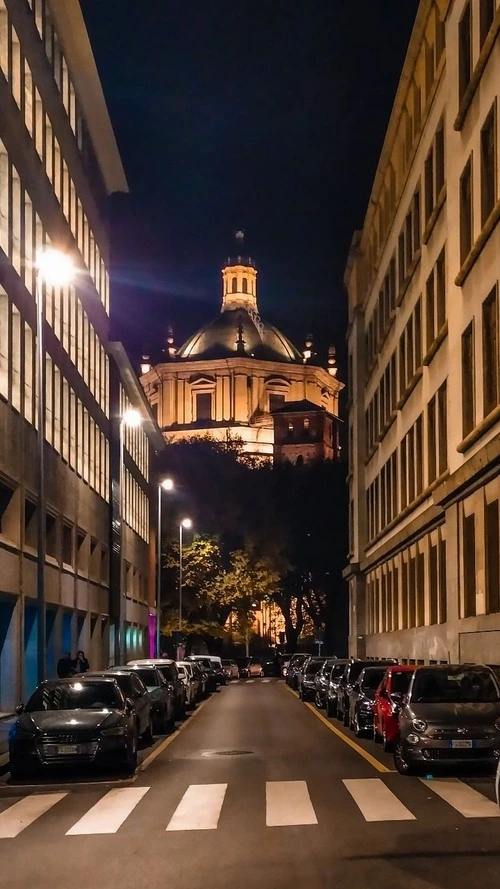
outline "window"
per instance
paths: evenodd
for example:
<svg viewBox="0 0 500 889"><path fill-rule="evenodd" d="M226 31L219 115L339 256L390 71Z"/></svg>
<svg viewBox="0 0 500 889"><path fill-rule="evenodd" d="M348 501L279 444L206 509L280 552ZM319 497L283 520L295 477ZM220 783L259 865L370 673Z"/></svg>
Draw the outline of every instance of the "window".
<svg viewBox="0 0 500 889"><path fill-rule="evenodd" d="M236 293L237 291L237 279L238 278L234 277L232 279L232 293Z"/></svg>
<svg viewBox="0 0 500 889"><path fill-rule="evenodd" d="M285 401L285 396L281 394L269 394L269 408L270 412L278 409L284 405Z"/></svg>
<svg viewBox="0 0 500 889"><path fill-rule="evenodd" d="M485 505L485 533L486 587L486 613L500 612L500 539L499 516L499 501L495 500Z"/></svg>
<svg viewBox="0 0 500 889"><path fill-rule="evenodd" d="M425 211L425 223L427 224L438 201L440 194L445 182L444 128L443 120L441 120L436 131L433 143L425 161L424 175L425 191L424 209Z"/></svg>
<svg viewBox="0 0 500 889"><path fill-rule="evenodd" d="M480 47L482 47L488 34L494 19L495 13L495 0L479 0L479 19L480 41Z"/></svg>
<svg viewBox="0 0 500 889"><path fill-rule="evenodd" d="M447 384L446 380L439 389L437 395L437 406L438 418L437 422L438 436L438 466L439 476L446 471L448 463L447 444Z"/></svg>
<svg viewBox="0 0 500 889"><path fill-rule="evenodd" d="M474 427L475 423L474 380L474 335L472 321L462 336L462 425L464 438Z"/></svg>
<svg viewBox="0 0 500 889"><path fill-rule="evenodd" d="M472 45L471 22L471 5L468 1L459 24L459 102L461 102L471 79L472 73Z"/></svg>
<svg viewBox="0 0 500 889"><path fill-rule="evenodd" d="M483 227L496 204L496 193L497 189L496 178L496 131L495 108L493 107L488 115L481 131L481 221Z"/></svg>
<svg viewBox="0 0 500 889"><path fill-rule="evenodd" d="M484 302L482 308L483 371L483 412L486 417L497 405L499 401L499 356L498 351L499 347L498 336L498 299L497 288L495 287Z"/></svg>
<svg viewBox="0 0 500 889"><path fill-rule="evenodd" d="M196 421L205 420L212 420L212 393L196 393Z"/></svg>
<svg viewBox="0 0 500 889"><path fill-rule="evenodd" d="M429 602L430 608L429 621L430 625L436 624L438 621L438 554L437 545L431 545L429 549Z"/></svg>
<svg viewBox="0 0 500 889"><path fill-rule="evenodd" d="M440 538L439 545L439 623L445 623L447 619L447 581L446 558L446 541Z"/></svg>
<svg viewBox="0 0 500 889"><path fill-rule="evenodd" d="M463 570L464 596L464 617L473 616L476 612L476 582L475 535L475 515L463 516L463 546L462 550Z"/></svg>
<svg viewBox="0 0 500 889"><path fill-rule="evenodd" d="M248 292L248 285L247 278L243 278L242 283L242 292L245 294L249 293Z"/></svg>
<svg viewBox="0 0 500 889"><path fill-rule="evenodd" d="M436 479L437 473L436 448L436 397L434 396L429 402L427 408L427 437L428 459L428 484L431 484Z"/></svg>
<svg viewBox="0 0 500 889"><path fill-rule="evenodd" d="M472 160L470 157L460 179L460 252L461 264L465 261L472 247L473 239L472 198Z"/></svg>

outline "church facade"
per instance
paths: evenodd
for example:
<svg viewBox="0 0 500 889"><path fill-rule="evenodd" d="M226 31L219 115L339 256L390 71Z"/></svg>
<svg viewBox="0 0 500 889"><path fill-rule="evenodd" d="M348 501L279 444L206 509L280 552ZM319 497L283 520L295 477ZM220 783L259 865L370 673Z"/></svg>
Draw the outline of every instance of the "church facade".
<svg viewBox="0 0 500 889"><path fill-rule="evenodd" d="M263 458L273 459L275 436L273 411L279 411L288 402L308 402L338 421L339 394L344 385L338 380L333 346L329 351L327 368L315 364L311 340L306 340L306 348L302 353L274 326L262 320L257 303L257 270L253 258L239 254L228 258L222 269L222 303L219 315L195 333L177 350L173 347L173 337L169 337L167 361L153 365L144 359L141 381L159 425L167 442L207 435L222 441L229 437L242 440L245 452ZM337 423L333 422L332 455L339 456ZM294 423L301 423L301 417L294 414Z"/></svg>

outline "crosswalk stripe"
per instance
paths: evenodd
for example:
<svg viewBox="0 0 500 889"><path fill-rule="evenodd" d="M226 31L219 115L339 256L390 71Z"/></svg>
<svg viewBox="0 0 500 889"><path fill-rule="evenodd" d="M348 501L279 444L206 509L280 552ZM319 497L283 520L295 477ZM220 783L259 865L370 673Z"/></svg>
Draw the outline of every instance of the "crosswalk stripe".
<svg viewBox="0 0 500 889"><path fill-rule="evenodd" d="M450 777L448 778L420 779L425 786L445 801L466 818L493 817L500 817L500 810L496 804L468 785L456 778Z"/></svg>
<svg viewBox="0 0 500 889"><path fill-rule="evenodd" d="M227 788L227 784L206 784L204 785L190 785L181 800L171 818L166 830L171 831L206 830L217 828L219 819Z"/></svg>
<svg viewBox="0 0 500 889"><path fill-rule="evenodd" d="M415 816L406 808L389 788L378 778L370 778L368 779L344 779L343 783L357 805L366 821L370 822L415 820Z"/></svg>
<svg viewBox="0 0 500 889"><path fill-rule="evenodd" d="M313 825L318 823L315 812L310 799L307 783L303 781L275 781L266 783L266 826L273 826Z"/></svg>
<svg viewBox="0 0 500 889"><path fill-rule="evenodd" d="M116 832L140 801L150 788L145 787L137 788L116 788L111 790L102 798L81 818L67 831L66 835L81 835L112 834Z"/></svg>
<svg viewBox="0 0 500 889"><path fill-rule="evenodd" d="M271 679L267 678L265 678L261 681L264 683L268 683L271 682Z"/></svg>
<svg viewBox="0 0 500 889"><path fill-rule="evenodd" d="M0 838L14 838L68 794L64 792L61 793L33 794L18 801L0 814Z"/></svg>
<svg viewBox="0 0 500 889"><path fill-rule="evenodd" d="M251 684L255 682L255 680L253 679L249 679L246 684Z"/></svg>

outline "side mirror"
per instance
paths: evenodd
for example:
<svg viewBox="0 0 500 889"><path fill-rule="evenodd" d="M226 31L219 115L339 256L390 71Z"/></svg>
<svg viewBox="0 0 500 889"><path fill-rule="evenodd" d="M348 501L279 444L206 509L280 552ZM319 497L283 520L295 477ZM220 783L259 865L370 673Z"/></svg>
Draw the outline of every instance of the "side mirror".
<svg viewBox="0 0 500 889"><path fill-rule="evenodd" d="M24 711L24 704L22 703L20 703L15 709L16 714L20 716Z"/></svg>
<svg viewBox="0 0 500 889"><path fill-rule="evenodd" d="M127 696L125 704L125 710L128 715L131 715L134 711L134 706L133 701L129 698Z"/></svg>

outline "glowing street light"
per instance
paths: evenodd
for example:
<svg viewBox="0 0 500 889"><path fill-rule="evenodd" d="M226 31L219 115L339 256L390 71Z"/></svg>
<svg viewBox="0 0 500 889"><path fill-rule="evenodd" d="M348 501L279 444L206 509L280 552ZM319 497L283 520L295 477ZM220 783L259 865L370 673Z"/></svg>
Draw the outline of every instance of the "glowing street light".
<svg viewBox="0 0 500 889"><path fill-rule="evenodd" d="M37 437L38 511L37 544L37 679L39 684L46 678L46 618L45 585L46 532L45 467L44 447L46 424L46 361L44 331L45 315L45 294L43 284L50 286L61 286L68 285L74 277L76 271L70 255L54 248L47 247L39 253L35 264L36 278L36 307L37 327L36 346L37 364L36 383L38 432Z"/></svg>

